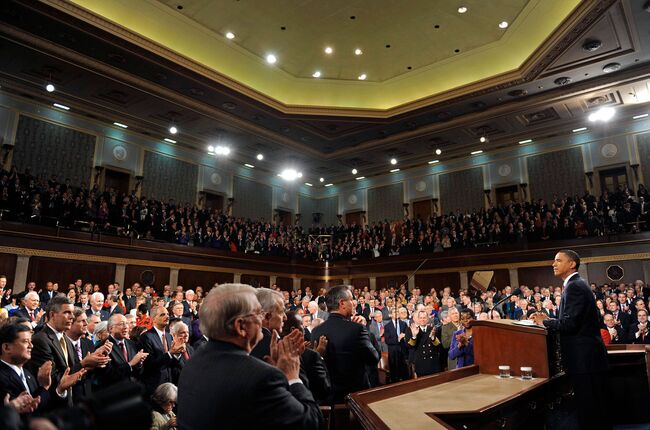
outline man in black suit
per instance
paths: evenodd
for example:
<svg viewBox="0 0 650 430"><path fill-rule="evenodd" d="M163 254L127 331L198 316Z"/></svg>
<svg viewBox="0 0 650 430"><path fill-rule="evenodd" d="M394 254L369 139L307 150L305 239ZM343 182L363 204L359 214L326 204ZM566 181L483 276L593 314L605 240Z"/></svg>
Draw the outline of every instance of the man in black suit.
<svg viewBox="0 0 650 430"><path fill-rule="evenodd" d="M127 287L123 296L123 301L126 308L126 312L128 313L133 309L136 307L136 298L134 294L133 293L133 288L131 287Z"/></svg>
<svg viewBox="0 0 650 430"><path fill-rule="evenodd" d="M45 291L42 291L40 295L40 301L42 306L46 306L49 301L50 300L58 293L54 291L52 282L47 282Z"/></svg>
<svg viewBox="0 0 650 430"><path fill-rule="evenodd" d="M318 406L308 389L302 384L298 376L300 367L299 358L303 341L302 334L297 331L279 341L273 341L275 366L250 356L250 352L262 337L261 324L263 312L252 287L240 284L224 284L212 289L204 299L200 310L201 330L210 340L186 365L180 377L178 393L178 427L185 430L195 430L213 428L217 422L220 429L290 428L299 429L317 429L321 426L322 416Z"/></svg>
<svg viewBox="0 0 650 430"><path fill-rule="evenodd" d="M589 286L578 274L580 256L572 250L561 250L556 254L553 264L554 275L563 279L564 285L557 319L549 319L543 314L535 314L536 323L559 333L562 360L566 372L569 377L574 389L579 424L581 429L603 429L610 428L605 390L606 372L608 368L607 352L600 334L600 319L594 296Z"/></svg>
<svg viewBox="0 0 650 430"><path fill-rule="evenodd" d="M42 318L45 313L39 306L40 300L38 295L35 291L31 291L25 295L23 299L23 306L16 311L14 315L18 317L25 318L29 320L33 329L40 323Z"/></svg>
<svg viewBox="0 0 650 430"><path fill-rule="evenodd" d="M119 294L115 292L114 293L108 294L106 300L107 307L106 310L109 315L109 317L115 314L124 314L124 309L119 304Z"/></svg>
<svg viewBox="0 0 650 430"><path fill-rule="evenodd" d="M362 295L360 295L358 299L358 303L356 307L356 314L363 316L368 322L371 318L370 309L370 307L366 302L366 298Z"/></svg>
<svg viewBox="0 0 650 430"><path fill-rule="evenodd" d="M73 305L67 297L60 295L50 300L46 309L47 322L40 331L33 336L32 340L33 348L31 358L26 364L27 368L33 373L38 373L39 368L48 361L52 362L50 397L52 406L72 405L74 401L72 392L69 388L78 382L86 373L86 369L81 369L73 373L71 370L74 364L74 352L71 341L65 336L65 332L71 327L73 320ZM64 388L60 391L60 387Z"/></svg>
<svg viewBox="0 0 650 430"><path fill-rule="evenodd" d="M142 350L138 351L135 343L127 338L128 334L128 326L125 316L121 314L115 314L109 318L108 325L109 337L102 346L103 348L110 344L109 351L110 362L104 368L98 372L100 384L99 385L99 390L122 381L134 378L137 379L142 371L142 364L149 355Z"/></svg>
<svg viewBox="0 0 650 430"><path fill-rule="evenodd" d="M332 392L329 401L333 403L343 403L345 396L350 393L371 387L367 367L376 367L380 358L380 354L371 343L369 334L366 328L366 319L359 315L354 315L353 299L349 286L341 285L332 288L326 295L326 301L330 314L328 320L321 324L313 330L312 339L318 339L322 336L326 337L328 344L324 358L330 375L332 386Z"/></svg>
<svg viewBox="0 0 650 430"><path fill-rule="evenodd" d="M36 379L23 365L31 358L31 340L32 334L30 328L21 324L7 325L0 329L0 399L11 401L19 399L16 403L20 403L19 413L31 413L38 409L44 410L49 398L48 390L51 383L50 375L51 369L51 364L45 365L40 368Z"/></svg>
<svg viewBox="0 0 650 430"><path fill-rule="evenodd" d="M150 314L153 324L153 328L141 334L138 344L138 349L142 350L149 355L143 365L141 380L145 387L145 391L147 395L151 395L160 384L167 382L172 382L172 374L171 370L176 366L176 360L175 355L184 352L186 348L185 344L173 340L171 335L165 331L169 320L169 314L166 308L162 306L151 308Z"/></svg>
<svg viewBox="0 0 650 430"><path fill-rule="evenodd" d="M398 318L397 309L391 310L391 319L384 325L384 341L388 349L388 357L391 382L396 382L408 379L409 375L406 357L406 343L405 338L408 327L406 323Z"/></svg>
<svg viewBox="0 0 650 430"><path fill-rule="evenodd" d="M104 299L104 295L100 292L94 292L90 297L90 308L86 312L87 316L95 315L99 316L101 321L107 321L110 316L107 310L103 309Z"/></svg>

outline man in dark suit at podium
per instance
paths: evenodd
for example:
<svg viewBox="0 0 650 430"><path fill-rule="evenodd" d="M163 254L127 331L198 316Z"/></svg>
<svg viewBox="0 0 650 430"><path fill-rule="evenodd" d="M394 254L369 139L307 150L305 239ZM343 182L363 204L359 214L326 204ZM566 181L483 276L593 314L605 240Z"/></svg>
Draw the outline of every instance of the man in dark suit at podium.
<svg viewBox="0 0 650 430"><path fill-rule="evenodd" d="M608 368L607 352L600 334L600 319L594 296L588 284L579 275L580 256L572 250L561 250L556 254L553 265L554 275L564 280L564 286L557 319L549 319L543 314L535 314L536 323L559 333L562 363L574 389L578 419L581 429L606 429L610 427L605 397L606 372Z"/></svg>

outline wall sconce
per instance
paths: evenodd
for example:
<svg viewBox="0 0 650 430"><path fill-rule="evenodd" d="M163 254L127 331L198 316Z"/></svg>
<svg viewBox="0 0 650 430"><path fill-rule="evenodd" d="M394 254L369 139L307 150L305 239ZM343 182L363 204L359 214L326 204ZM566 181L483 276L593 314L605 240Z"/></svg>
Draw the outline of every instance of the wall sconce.
<svg viewBox="0 0 650 430"><path fill-rule="evenodd" d="M585 174L588 179L590 187L593 187L593 178L594 172L592 171L588 172L585 172Z"/></svg>
<svg viewBox="0 0 650 430"><path fill-rule="evenodd" d="M522 183L521 182L520 187L522 190L523 195L524 199L527 199L527 188L528 184L526 183Z"/></svg>
<svg viewBox="0 0 650 430"><path fill-rule="evenodd" d="M433 205L434 212L438 213L438 203L439 199L437 198L432 198L431 201Z"/></svg>
<svg viewBox="0 0 650 430"><path fill-rule="evenodd" d="M403 209L404 217L409 217L409 203L403 203Z"/></svg>
<svg viewBox="0 0 650 430"><path fill-rule="evenodd" d="M94 180L95 184L97 184L99 180L99 178L104 169L104 167L102 166L96 166L94 167L95 171L95 175Z"/></svg>
<svg viewBox="0 0 650 430"><path fill-rule="evenodd" d="M144 179L144 177L142 176L136 176L136 182L135 187L136 193L140 188Z"/></svg>
<svg viewBox="0 0 650 430"><path fill-rule="evenodd" d="M6 163L10 154L14 148L14 145L9 144L5 143L6 144L2 144L2 146L3 156L2 154L3 165ZM2 142L1 138L0 142Z"/></svg>
<svg viewBox="0 0 650 430"><path fill-rule="evenodd" d="M488 203L488 204L492 204L491 197L491 189L486 189L485 188L484 193L487 199Z"/></svg>
<svg viewBox="0 0 650 430"><path fill-rule="evenodd" d="M629 166L632 168L634 174L635 180L639 181L638 180L638 172L639 164L633 164Z"/></svg>
<svg viewBox="0 0 650 430"><path fill-rule="evenodd" d="M198 205L201 206L202 206L205 200L206 194L206 193L202 191L198 193Z"/></svg>

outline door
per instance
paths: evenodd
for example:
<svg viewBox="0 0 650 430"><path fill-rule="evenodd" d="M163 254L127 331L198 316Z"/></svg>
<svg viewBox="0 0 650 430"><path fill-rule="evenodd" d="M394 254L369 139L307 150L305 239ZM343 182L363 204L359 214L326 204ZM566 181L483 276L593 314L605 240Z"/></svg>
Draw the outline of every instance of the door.
<svg viewBox="0 0 650 430"><path fill-rule="evenodd" d="M286 226L289 226L293 224L292 221L292 212L279 209L278 210L277 209L278 213L279 222L280 222Z"/></svg>
<svg viewBox="0 0 650 430"><path fill-rule="evenodd" d="M346 214L345 217L345 222L347 225L351 225L354 223L357 225L362 226L362 217L363 211L359 211L355 212L351 212Z"/></svg>
<svg viewBox="0 0 650 430"><path fill-rule="evenodd" d="M599 173L601 187L601 191L615 192L620 186L625 187L628 185L627 169L623 167L611 169L603 170L602 169Z"/></svg>
<svg viewBox="0 0 650 430"><path fill-rule="evenodd" d="M519 191L517 185L511 185L513 186L508 186L496 188L495 192L496 194L496 201L497 205L506 205L512 202L519 202Z"/></svg>
<svg viewBox="0 0 650 430"><path fill-rule="evenodd" d="M109 189L112 188L119 192L125 194L129 194L130 174L106 168L105 171L104 181L105 189Z"/></svg>
<svg viewBox="0 0 650 430"><path fill-rule="evenodd" d="M428 219L432 214L432 202L430 198L426 200L413 202L412 207L413 212L412 213L412 218L415 219L419 218L424 221Z"/></svg>
<svg viewBox="0 0 650 430"><path fill-rule="evenodd" d="M210 211L215 210L223 210L224 204L224 199L222 195L205 192L205 200L204 207Z"/></svg>

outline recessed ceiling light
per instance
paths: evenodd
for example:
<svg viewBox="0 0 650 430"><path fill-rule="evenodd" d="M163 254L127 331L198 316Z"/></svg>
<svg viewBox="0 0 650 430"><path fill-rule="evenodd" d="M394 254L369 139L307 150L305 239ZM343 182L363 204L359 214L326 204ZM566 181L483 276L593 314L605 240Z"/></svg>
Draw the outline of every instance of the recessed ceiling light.
<svg viewBox="0 0 650 430"><path fill-rule="evenodd" d="M467 7L463 6L462 6L458 8L458 13L462 14L467 12Z"/></svg>
<svg viewBox="0 0 650 430"><path fill-rule="evenodd" d="M313 184L311 183L306 182L304 183L306 186L313 187Z"/></svg>
<svg viewBox="0 0 650 430"><path fill-rule="evenodd" d="M397 164L397 160L394 158L393 157L390 161L390 162L392 165L396 165Z"/></svg>
<svg viewBox="0 0 650 430"><path fill-rule="evenodd" d="M176 134L178 131L177 127L173 126L172 125L169 129L169 132L172 134Z"/></svg>
<svg viewBox="0 0 650 430"><path fill-rule="evenodd" d="M333 185L333 183L329 183L324 185L325 187L329 187Z"/></svg>
<svg viewBox="0 0 650 430"><path fill-rule="evenodd" d="M214 146L210 145L208 147L208 151L209 153L213 153L214 151Z"/></svg>
<svg viewBox="0 0 650 430"><path fill-rule="evenodd" d="M532 141L532 139L527 139L525 140L520 141L517 143L522 144L531 143Z"/></svg>
<svg viewBox="0 0 650 430"><path fill-rule="evenodd" d="M163 140L169 143L176 144L174 143L178 143L174 140L169 138L164 138Z"/></svg>
<svg viewBox="0 0 650 430"><path fill-rule="evenodd" d="M586 131L587 129L587 127L581 127L579 128L573 129L572 132L574 133L583 132L581 131Z"/></svg>
<svg viewBox="0 0 650 430"><path fill-rule="evenodd" d="M435 152L436 155L441 155L442 151L441 149L436 149Z"/></svg>
<svg viewBox="0 0 650 430"><path fill-rule="evenodd" d="M324 52L329 55L333 53L333 48L329 46L327 46L326 48L325 46Z"/></svg>
<svg viewBox="0 0 650 430"><path fill-rule="evenodd" d="M226 38L231 40L235 38L235 34L231 32L228 32L225 34Z"/></svg>
<svg viewBox="0 0 650 430"><path fill-rule="evenodd" d="M53 84L49 83L45 86L46 91L50 92L54 92L55 90L55 86Z"/></svg>
<svg viewBox="0 0 650 430"><path fill-rule="evenodd" d="M356 177L355 180L360 180L365 179L365 176L358 176L360 177Z"/></svg>
<svg viewBox="0 0 650 430"><path fill-rule="evenodd" d="M473 151L469 154L471 155L475 155L483 153L483 150L476 150L478 151Z"/></svg>
<svg viewBox="0 0 650 430"><path fill-rule="evenodd" d="M230 153L230 148L229 148L225 146L219 146L213 147L215 146L209 146L208 148L208 152L212 155L229 155Z"/></svg>
<svg viewBox="0 0 650 430"><path fill-rule="evenodd" d="M66 106L67 105L63 105L60 103L53 103L52 106L53 106L60 109L66 110L70 110L70 107Z"/></svg>
<svg viewBox="0 0 650 430"><path fill-rule="evenodd" d="M351 172L352 172L353 176L354 175L358 173L358 170L355 168L353 168Z"/></svg>
<svg viewBox="0 0 650 430"><path fill-rule="evenodd" d="M279 176L286 180L291 181L296 179L302 177L302 173L297 171L296 170L292 168L288 168L288 169L283 170L281 174Z"/></svg>
<svg viewBox="0 0 650 430"><path fill-rule="evenodd" d="M391 169L390 172L393 173L398 172L401 170L398 168L394 169Z"/></svg>
<svg viewBox="0 0 650 430"><path fill-rule="evenodd" d="M480 139L479 139L481 143L485 143L487 140L488 139L484 136L481 136Z"/></svg>
<svg viewBox="0 0 650 430"><path fill-rule="evenodd" d="M364 80L368 77L367 76L365 73L358 76L359 81L360 80Z"/></svg>
<svg viewBox="0 0 650 430"><path fill-rule="evenodd" d="M319 78L321 76L321 72L320 71L316 71L311 75L315 78Z"/></svg>
<svg viewBox="0 0 650 430"><path fill-rule="evenodd" d="M258 155L257 153L256 159L260 161L264 159L264 155L260 153Z"/></svg>
<svg viewBox="0 0 650 430"><path fill-rule="evenodd" d="M606 122L612 119L616 112L614 108L610 107L604 107L599 109L595 112L589 115L588 119L592 122L600 121L601 122Z"/></svg>
<svg viewBox="0 0 650 430"><path fill-rule="evenodd" d="M320 177L322 178L319 178L319 180L321 183L324 182L324 178Z"/></svg>
<svg viewBox="0 0 650 430"><path fill-rule="evenodd" d="M358 56L363 54L363 52L360 48L356 48L354 52L356 56L357 55Z"/></svg>
<svg viewBox="0 0 650 430"><path fill-rule="evenodd" d="M243 165L249 168L253 168L256 166L246 163Z"/></svg>
<svg viewBox="0 0 650 430"><path fill-rule="evenodd" d="M273 54L268 54L266 57L266 61L270 64L275 64L277 60L277 57Z"/></svg>
<svg viewBox="0 0 650 430"><path fill-rule="evenodd" d="M429 164L434 164L439 163L439 160L432 160L427 163Z"/></svg>
<svg viewBox="0 0 650 430"><path fill-rule="evenodd" d="M499 26L499 28L503 29L507 28L509 24L508 23L507 21L504 21L500 22L498 26Z"/></svg>
<svg viewBox="0 0 650 430"><path fill-rule="evenodd" d="M113 123L113 124L119 127L126 129L128 128L128 126L122 123L116 122Z"/></svg>
<svg viewBox="0 0 650 430"><path fill-rule="evenodd" d="M649 116L649 114L645 113L647 114L642 114L634 116L633 117L634 120L645 118Z"/></svg>

